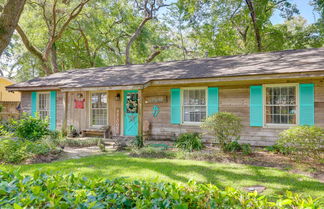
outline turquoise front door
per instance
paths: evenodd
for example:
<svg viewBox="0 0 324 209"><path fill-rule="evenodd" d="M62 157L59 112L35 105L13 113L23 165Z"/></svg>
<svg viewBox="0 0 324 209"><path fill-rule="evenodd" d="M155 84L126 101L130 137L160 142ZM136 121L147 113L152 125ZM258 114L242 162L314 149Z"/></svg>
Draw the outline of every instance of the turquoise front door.
<svg viewBox="0 0 324 209"><path fill-rule="evenodd" d="M136 90L131 90L127 91L124 91L124 135L127 136L134 136L138 135L138 91Z"/></svg>

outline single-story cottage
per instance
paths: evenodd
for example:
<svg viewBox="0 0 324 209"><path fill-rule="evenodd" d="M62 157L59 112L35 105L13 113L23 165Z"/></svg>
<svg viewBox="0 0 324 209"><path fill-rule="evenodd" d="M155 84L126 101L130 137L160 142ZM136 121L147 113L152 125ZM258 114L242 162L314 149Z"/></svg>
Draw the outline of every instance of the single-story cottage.
<svg viewBox="0 0 324 209"><path fill-rule="evenodd" d="M153 139L168 139L185 132L203 132L199 126L206 117L220 111L232 112L242 119L243 129L240 141L257 146L273 145L280 131L296 125L313 125L324 127L324 47L316 49L290 50L277 52L209 58L146 64L117 66L83 69L76 69L30 80L9 86L7 90L21 92L21 107L23 111L34 115L37 111L42 118L49 117L51 129L65 129L72 125L80 132L87 130L94 130L109 126L112 136L133 136L147 134ZM210 139L205 135L206 140Z"/></svg>

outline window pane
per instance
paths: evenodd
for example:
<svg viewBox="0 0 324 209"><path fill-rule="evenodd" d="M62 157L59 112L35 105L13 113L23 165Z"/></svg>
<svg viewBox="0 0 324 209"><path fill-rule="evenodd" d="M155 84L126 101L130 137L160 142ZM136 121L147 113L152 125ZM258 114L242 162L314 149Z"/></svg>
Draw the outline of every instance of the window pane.
<svg viewBox="0 0 324 209"><path fill-rule="evenodd" d="M283 124L295 124L296 122L296 87L292 86L288 86L290 87L267 87L266 90L266 105L265 109L266 119L266 123Z"/></svg>
<svg viewBox="0 0 324 209"><path fill-rule="evenodd" d="M92 93L91 96L91 118L92 125L107 125L107 94L105 93Z"/></svg>
<svg viewBox="0 0 324 209"><path fill-rule="evenodd" d="M183 121L186 122L199 122L203 121L206 117L206 90L204 89L186 89L184 90L183 91Z"/></svg>
<svg viewBox="0 0 324 209"><path fill-rule="evenodd" d="M47 119L49 119L49 105L50 107L49 103L50 99L49 101L49 94L47 93L39 93L38 96L38 102L37 106L38 110L37 111L38 113L40 118L44 120Z"/></svg>

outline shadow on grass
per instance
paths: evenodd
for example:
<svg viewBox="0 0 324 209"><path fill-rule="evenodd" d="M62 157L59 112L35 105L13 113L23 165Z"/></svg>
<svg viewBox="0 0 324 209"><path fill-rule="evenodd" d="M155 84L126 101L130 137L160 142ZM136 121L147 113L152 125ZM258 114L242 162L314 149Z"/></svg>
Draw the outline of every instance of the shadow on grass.
<svg viewBox="0 0 324 209"><path fill-rule="evenodd" d="M131 179L153 179L157 178L162 181L169 181L185 183L192 179L198 182L211 183L216 185L221 188L228 186L239 188L246 186L257 185L263 185L267 187L266 193L270 194L277 193L281 193L288 190L314 196L319 196L324 193L324 184L300 175L296 175L270 168L232 164L224 164L194 161L180 160L158 159L136 158L132 158L122 154L107 154L103 155L86 157L80 159L61 161L47 164L24 165L19 168L22 173L31 173L36 170L40 169L47 172L79 173L81 176L108 178L110 179L125 176Z"/></svg>

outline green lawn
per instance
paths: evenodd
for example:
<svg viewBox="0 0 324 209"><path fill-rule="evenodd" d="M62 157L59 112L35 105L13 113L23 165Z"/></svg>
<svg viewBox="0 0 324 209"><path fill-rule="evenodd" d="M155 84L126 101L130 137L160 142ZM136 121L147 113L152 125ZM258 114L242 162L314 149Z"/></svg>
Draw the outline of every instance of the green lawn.
<svg viewBox="0 0 324 209"><path fill-rule="evenodd" d="M156 159L133 158L121 153L108 153L103 155L86 157L81 159L68 160L45 164L23 165L18 166L6 165L1 165L0 169L4 170L9 169L19 169L22 174L29 174L39 169L43 171L70 173L78 173L84 176L91 177L99 177L112 179L118 177L127 177L132 180L138 179L179 182L185 183L192 179L198 182L209 182L221 187L230 186L241 189L246 186L257 185L262 185L268 187L264 194L270 194L281 193L286 190L294 191L302 194L316 196L324 196L324 184L305 176L293 174L283 171L277 169L245 165L207 162L200 161L184 160Z"/></svg>

